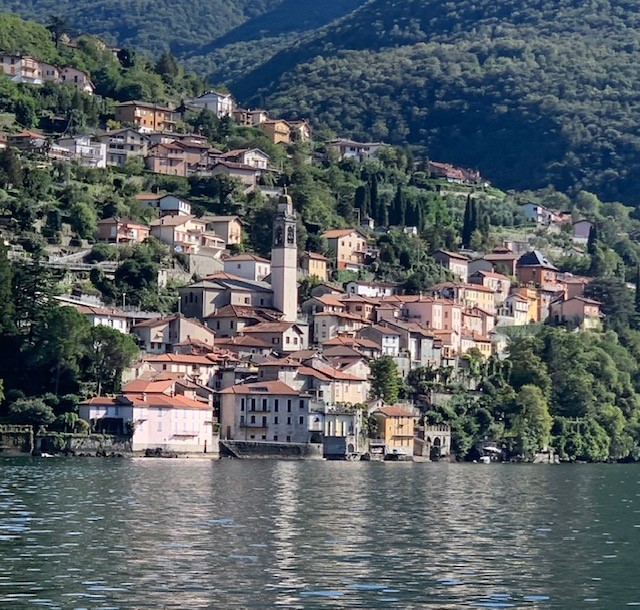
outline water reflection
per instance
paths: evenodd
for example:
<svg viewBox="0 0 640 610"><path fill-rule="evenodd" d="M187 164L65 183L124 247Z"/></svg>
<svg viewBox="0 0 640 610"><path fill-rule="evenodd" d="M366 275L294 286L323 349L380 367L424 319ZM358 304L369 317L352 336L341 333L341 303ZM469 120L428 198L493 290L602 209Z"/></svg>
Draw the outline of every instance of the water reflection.
<svg viewBox="0 0 640 610"><path fill-rule="evenodd" d="M637 550L640 534L640 476L635 466L497 466L425 464L255 462L174 460L48 460L0 458L0 608L285 608L607 608L640 605Z"/></svg>

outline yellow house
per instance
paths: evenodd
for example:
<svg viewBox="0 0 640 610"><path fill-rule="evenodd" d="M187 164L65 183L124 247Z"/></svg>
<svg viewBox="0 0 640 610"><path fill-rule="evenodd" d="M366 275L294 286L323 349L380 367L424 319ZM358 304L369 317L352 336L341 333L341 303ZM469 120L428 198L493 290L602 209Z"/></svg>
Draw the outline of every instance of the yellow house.
<svg viewBox="0 0 640 610"><path fill-rule="evenodd" d="M384 451L385 455L391 454L413 456L414 438L414 417L412 413L406 410L396 406L383 406L373 412L377 422L377 430L376 441L384 443Z"/></svg>
<svg viewBox="0 0 640 610"><path fill-rule="evenodd" d="M271 140L274 144L289 144L291 141L291 127L285 120L268 120L261 122L258 126Z"/></svg>
<svg viewBox="0 0 640 610"><path fill-rule="evenodd" d="M541 308L540 295L537 289L530 287L521 286L514 289L512 293L527 300L528 306L528 320L530 321L537 322L541 320Z"/></svg>
<svg viewBox="0 0 640 610"><path fill-rule="evenodd" d="M307 276L314 276L326 282L328 280L327 263L328 259L324 256L318 253L312 252L305 252L301 255L300 264L301 268Z"/></svg>

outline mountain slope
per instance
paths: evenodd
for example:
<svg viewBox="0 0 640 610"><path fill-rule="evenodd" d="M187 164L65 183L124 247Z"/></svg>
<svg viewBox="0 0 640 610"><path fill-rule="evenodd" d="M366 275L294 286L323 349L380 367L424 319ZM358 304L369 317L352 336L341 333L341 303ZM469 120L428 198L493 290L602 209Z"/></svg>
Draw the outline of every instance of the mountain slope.
<svg viewBox="0 0 640 610"><path fill-rule="evenodd" d="M260 103L291 116L307 115L343 134L425 146L431 156L480 167L487 176L503 186L526 188L554 184L562 189L587 188L609 199L635 201L640 188L640 106L640 77L635 67L640 61L640 13L635 2L600 0L580 4L577 0L537 0L522 8L517 0L459 0L456 4L439 0L404 0L390 4L381 0L371 0L345 18L299 41L232 85L232 89L249 103Z"/></svg>
<svg viewBox="0 0 640 610"><path fill-rule="evenodd" d="M43 22L48 20L51 14L64 18L72 30L101 36L110 43L146 50L156 54L168 48L178 55L203 45L261 14L272 10L282 4L282 0L188 0L70 0L0 0L0 10L14 13Z"/></svg>

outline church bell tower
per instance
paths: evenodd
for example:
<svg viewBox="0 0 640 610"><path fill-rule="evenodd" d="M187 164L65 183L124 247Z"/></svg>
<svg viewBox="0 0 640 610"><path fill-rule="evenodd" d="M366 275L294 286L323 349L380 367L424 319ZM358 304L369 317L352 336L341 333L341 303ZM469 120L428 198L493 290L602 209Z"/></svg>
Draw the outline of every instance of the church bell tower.
<svg viewBox="0 0 640 610"><path fill-rule="evenodd" d="M296 222L297 218L293 205L292 199L287 193L285 188L284 194L279 198L274 225L271 264L271 282L273 293L274 307L283 313L285 321L293 322L297 320L298 301L297 280L297 251Z"/></svg>

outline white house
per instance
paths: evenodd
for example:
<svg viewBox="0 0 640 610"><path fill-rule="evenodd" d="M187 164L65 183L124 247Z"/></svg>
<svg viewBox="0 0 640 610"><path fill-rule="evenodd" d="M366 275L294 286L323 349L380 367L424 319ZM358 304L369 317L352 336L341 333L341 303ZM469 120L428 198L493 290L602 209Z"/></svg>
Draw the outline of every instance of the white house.
<svg viewBox="0 0 640 610"><path fill-rule="evenodd" d="M378 142L359 142L347 139L337 139L326 143L327 148L337 150L342 158L353 158L361 161L375 154L385 144Z"/></svg>
<svg viewBox="0 0 640 610"><path fill-rule="evenodd" d="M224 116L231 116L235 107L235 100L230 93L223 93L212 91L210 91L190 101L189 104L197 108L210 110L213 112L220 118Z"/></svg>
<svg viewBox="0 0 640 610"><path fill-rule="evenodd" d="M257 281L263 281L271 272L271 261L253 254L241 254L224 259L224 272L246 279Z"/></svg>
<svg viewBox="0 0 640 610"><path fill-rule="evenodd" d="M192 207L190 202L183 198L172 195L165 195L149 193L141 193L134 198L144 205L152 208L158 211L160 216L171 215L187 216L191 215L191 211Z"/></svg>
<svg viewBox="0 0 640 610"><path fill-rule="evenodd" d="M61 69L61 76L63 83L72 85L78 90L92 95L94 91L94 87L87 73L72 67L68 66Z"/></svg>
<svg viewBox="0 0 640 610"><path fill-rule="evenodd" d="M374 298L397 295L400 291L400 286L398 283L386 282L371 282L359 280L355 280L347 283L346 288L347 293Z"/></svg>
<svg viewBox="0 0 640 610"><path fill-rule="evenodd" d="M91 136L75 136L58 139L55 145L69 152L72 158L82 166L98 168L102 168L106 167L107 152L107 145L103 142L91 142Z"/></svg>

